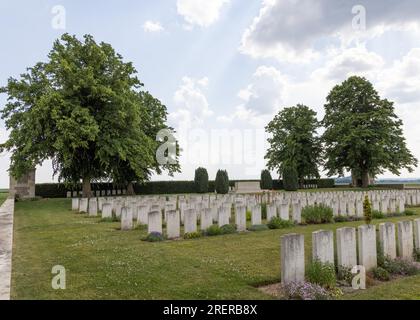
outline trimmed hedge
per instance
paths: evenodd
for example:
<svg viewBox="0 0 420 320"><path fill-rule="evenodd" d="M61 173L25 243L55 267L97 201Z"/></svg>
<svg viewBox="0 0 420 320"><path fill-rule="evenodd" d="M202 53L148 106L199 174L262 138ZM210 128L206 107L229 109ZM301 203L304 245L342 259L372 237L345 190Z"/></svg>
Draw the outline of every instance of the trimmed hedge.
<svg viewBox="0 0 420 320"><path fill-rule="evenodd" d="M134 184L134 192L139 195L160 194L175 194L196 193L194 181L150 181L143 184ZM67 195L67 191L82 191L81 184L76 185L73 187L66 187L65 184L53 183L35 184L35 195L39 197L50 198L65 198ZM92 183L92 191L123 190L125 186L115 185L111 183ZM334 188L334 179L320 179L318 180L306 180L304 184L317 184L319 188ZM282 180L273 180L273 190L280 190L284 189ZM212 193L215 192L215 181L209 181L208 188L208 192ZM229 186L234 187L236 181L246 181L244 180L229 180ZM253 180L245 180L249 182Z"/></svg>

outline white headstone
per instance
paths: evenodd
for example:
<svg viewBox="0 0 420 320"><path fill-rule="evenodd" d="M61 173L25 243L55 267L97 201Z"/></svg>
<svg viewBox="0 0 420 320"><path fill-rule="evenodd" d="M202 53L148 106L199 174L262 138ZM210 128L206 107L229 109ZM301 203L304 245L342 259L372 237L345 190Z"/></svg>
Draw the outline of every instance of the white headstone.
<svg viewBox="0 0 420 320"><path fill-rule="evenodd" d="M235 213L235 220L237 228L237 231L241 232L246 230L246 207L244 206L236 206Z"/></svg>
<svg viewBox="0 0 420 320"><path fill-rule="evenodd" d="M148 233L155 232L162 234L162 215L160 211L152 211L148 213Z"/></svg>
<svg viewBox="0 0 420 320"><path fill-rule="evenodd" d="M167 238L172 239L180 237L180 217L179 210L168 210L167 215Z"/></svg>
<svg viewBox="0 0 420 320"><path fill-rule="evenodd" d="M304 249L304 236L297 234L289 234L281 237L281 281L283 285L293 282L297 283L305 281L305 272Z"/></svg>
<svg viewBox="0 0 420 320"><path fill-rule="evenodd" d="M396 257L396 246L395 225L392 223L389 222L385 223L380 223L379 226L379 240L382 248L383 254L385 257L389 257L391 259L395 259Z"/></svg>
<svg viewBox="0 0 420 320"><path fill-rule="evenodd" d="M107 202L104 202L102 206L102 218L112 218L112 204Z"/></svg>
<svg viewBox="0 0 420 320"><path fill-rule="evenodd" d="M356 231L355 228L347 227L343 227L345 228L340 228L336 230L337 242L337 261L338 265L348 268L353 268L357 263L356 235Z"/></svg>
<svg viewBox="0 0 420 320"><path fill-rule="evenodd" d="M123 207L121 211L121 230L124 231L132 230L133 226L133 217L132 208L130 207Z"/></svg>
<svg viewBox="0 0 420 320"><path fill-rule="evenodd" d="M412 260L413 258L413 253L414 249L413 245L414 241L413 236L413 225L412 221L401 221L403 222L398 222L397 227L398 225L398 252L400 257L406 260Z"/></svg>
<svg viewBox="0 0 420 320"><path fill-rule="evenodd" d="M334 264L334 250L333 231L328 231L320 230L312 233L312 256L314 260L318 260L324 263L330 263Z"/></svg>
<svg viewBox="0 0 420 320"><path fill-rule="evenodd" d="M359 260L359 264L363 265L367 270L377 267L377 259L376 236L376 229L374 225L362 225L358 227L358 238Z"/></svg>

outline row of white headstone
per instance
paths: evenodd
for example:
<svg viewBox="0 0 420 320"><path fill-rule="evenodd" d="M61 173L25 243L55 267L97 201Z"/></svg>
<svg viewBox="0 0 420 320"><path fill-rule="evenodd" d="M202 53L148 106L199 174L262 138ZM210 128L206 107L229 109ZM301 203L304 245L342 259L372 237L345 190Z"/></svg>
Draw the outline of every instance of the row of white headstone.
<svg viewBox="0 0 420 320"><path fill-rule="evenodd" d="M340 228L336 230L336 245L337 259L336 263L340 266L350 269L357 265L363 265L367 271L377 266L377 238L376 227L373 225L362 225L357 228L349 227ZM420 218L413 221L409 220L397 223L397 239L395 224L388 222L379 224L379 242L383 255L392 259L399 257L406 260L412 260L414 249L420 250ZM283 284L294 282L303 282L305 279L305 266L304 235L298 234L288 234L281 237L281 279ZM334 253L334 236L332 231L319 230L312 233L312 260L317 260L321 262L335 264Z"/></svg>

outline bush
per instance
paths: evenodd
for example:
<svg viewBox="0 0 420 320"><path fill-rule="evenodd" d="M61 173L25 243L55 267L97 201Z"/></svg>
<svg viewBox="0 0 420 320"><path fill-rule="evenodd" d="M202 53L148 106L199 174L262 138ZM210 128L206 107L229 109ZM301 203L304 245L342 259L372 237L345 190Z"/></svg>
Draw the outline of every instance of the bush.
<svg viewBox="0 0 420 320"><path fill-rule="evenodd" d="M316 284L308 282L300 282L298 283L293 282L283 285L283 290L285 294L288 299L311 300L327 300L331 299L331 295L328 290Z"/></svg>
<svg viewBox="0 0 420 320"><path fill-rule="evenodd" d="M283 170L283 179L284 189L287 191L294 191L298 190L298 174L296 169L292 166L286 166Z"/></svg>
<svg viewBox="0 0 420 320"><path fill-rule="evenodd" d="M220 227L222 235L223 234L231 234L236 232L236 225L232 224L227 224Z"/></svg>
<svg viewBox="0 0 420 320"><path fill-rule="evenodd" d="M293 222L288 220L284 220L278 217L272 217L267 225L269 229L278 229L289 228L294 226L294 224Z"/></svg>
<svg viewBox="0 0 420 320"><path fill-rule="evenodd" d="M372 218L375 219L382 219L386 216L381 212L376 210L373 210L372 213Z"/></svg>
<svg viewBox="0 0 420 320"><path fill-rule="evenodd" d="M215 184L215 191L219 194L227 194L229 191L229 181L228 174L226 170L218 170L216 175Z"/></svg>
<svg viewBox="0 0 420 320"><path fill-rule="evenodd" d="M400 275L409 276L418 274L420 270L418 268L413 262L406 260L398 258L393 260L385 257L384 262L382 267L390 273L392 274L396 274Z"/></svg>
<svg viewBox="0 0 420 320"><path fill-rule="evenodd" d="M217 225L213 225L209 227L205 232L206 235L208 236L212 236L221 235L222 233L222 232L221 228Z"/></svg>
<svg viewBox="0 0 420 320"><path fill-rule="evenodd" d="M333 222L333 210L329 207L326 206L322 204L304 207L302 211L302 216L305 220L305 222L309 224L313 224L328 223Z"/></svg>
<svg viewBox="0 0 420 320"><path fill-rule="evenodd" d="M101 218L100 222L120 222L120 218L115 216L111 216L113 217Z"/></svg>
<svg viewBox="0 0 420 320"><path fill-rule="evenodd" d="M420 249L414 249L413 256L414 261L419 262L420 262Z"/></svg>
<svg viewBox="0 0 420 320"><path fill-rule="evenodd" d="M372 219L372 211L371 206L368 195L366 195L363 204L363 210L365 222L366 224L370 224Z"/></svg>
<svg viewBox="0 0 420 320"><path fill-rule="evenodd" d="M381 267L377 267L372 269L372 273L374 278L381 281L389 281L390 279L390 273L385 269Z"/></svg>
<svg viewBox="0 0 420 320"><path fill-rule="evenodd" d="M201 237L201 233L197 232L192 232L188 233L185 233L183 237L185 238L183 239L194 239L199 238Z"/></svg>
<svg viewBox="0 0 420 320"><path fill-rule="evenodd" d="M330 289L336 287L336 279L335 268L333 264L320 262L319 260L315 260L307 266L306 274L306 278L309 282L320 285L325 288Z"/></svg>
<svg viewBox="0 0 420 320"><path fill-rule="evenodd" d="M343 281L344 281L349 285L353 284L352 283L352 280L354 276L351 271L351 268L343 266L337 266L337 279Z"/></svg>
<svg viewBox="0 0 420 320"><path fill-rule="evenodd" d="M267 230L269 229L267 225L262 224L260 225L253 225L248 228L249 231L262 231Z"/></svg>
<svg viewBox="0 0 420 320"><path fill-rule="evenodd" d="M327 178L325 179L318 179L317 182L317 187L320 188L334 188L335 186L335 179Z"/></svg>
<svg viewBox="0 0 420 320"><path fill-rule="evenodd" d="M207 193L209 188L209 182L207 170L204 168L200 167L195 170L195 176L194 180L195 188L195 192L200 193Z"/></svg>
<svg viewBox="0 0 420 320"><path fill-rule="evenodd" d="M405 210L404 213L404 215L408 216L412 216L416 214L414 211L410 210Z"/></svg>
<svg viewBox="0 0 420 320"><path fill-rule="evenodd" d="M145 241L152 242L156 242L163 241L164 239L163 235L161 233L157 232L152 232L148 234L144 240Z"/></svg>
<svg viewBox="0 0 420 320"><path fill-rule="evenodd" d="M270 171L266 169L264 170L262 170L261 175L260 186L262 190L272 190L273 188L273 182Z"/></svg>

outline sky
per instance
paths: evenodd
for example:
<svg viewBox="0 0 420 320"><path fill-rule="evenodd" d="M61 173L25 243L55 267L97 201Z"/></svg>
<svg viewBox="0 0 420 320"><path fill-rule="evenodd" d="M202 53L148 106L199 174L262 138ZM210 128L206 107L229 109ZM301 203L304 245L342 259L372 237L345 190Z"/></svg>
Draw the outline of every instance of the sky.
<svg viewBox="0 0 420 320"><path fill-rule="evenodd" d="M109 43L128 61L132 61L146 90L164 103L169 111L168 123L176 129L179 142L183 150L180 160L182 172L170 177L166 175L154 176L152 180L191 180L197 167L202 166L208 169L210 179L214 178L218 169L227 169L230 179L257 179L265 165L264 156L267 146L264 128L274 115L284 108L302 103L314 109L322 120L325 99L331 89L351 75L363 76L372 82L382 98L393 100L397 115L403 120L403 127L408 146L416 157L420 158L420 0L364 0L159 0L62 1L32 0L1 0L0 7L1 48L0 53L0 86L5 85L9 77L16 77L39 61L45 61L54 41L66 32L80 37L89 33L98 41ZM9 154L0 154L0 188L8 187ZM37 168L37 182L57 181L52 175L51 162L47 161ZM0 142L4 142L9 135L0 119ZM401 177L420 177L420 168L412 172L402 171ZM0 94L0 109L4 106L7 96ZM395 177L386 171L381 177Z"/></svg>

